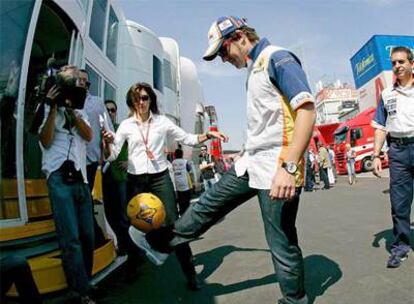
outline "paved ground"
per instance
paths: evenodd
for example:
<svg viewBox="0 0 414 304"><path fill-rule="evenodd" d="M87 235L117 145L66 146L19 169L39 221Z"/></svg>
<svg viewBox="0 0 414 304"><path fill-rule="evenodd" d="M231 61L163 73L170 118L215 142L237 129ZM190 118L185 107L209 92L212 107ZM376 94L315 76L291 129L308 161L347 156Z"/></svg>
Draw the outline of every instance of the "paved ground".
<svg viewBox="0 0 414 304"><path fill-rule="evenodd" d="M414 254L398 269L389 270L385 266L388 255L387 248L392 238L390 211L388 200L388 178L377 179L371 178L369 174L362 174L354 186L347 185L346 178L340 178L336 186L330 190L303 194L297 222L301 245L305 259L306 279L306 286L312 303L331 304L404 304L414 303ZM99 284L100 294L97 303L108 304L159 304L189 303L206 304L236 304L253 303L257 304L276 303L276 299L280 297L280 291L273 273L273 269L264 236L257 200L253 199L226 217L225 221L215 226L200 239L192 244L199 275L205 282L204 288L198 292L190 292L185 287L185 280L180 270L175 256L171 256L163 266L157 267L146 261L134 277L127 279L122 271L118 271ZM62 303L56 299L47 301L48 304Z"/></svg>
<svg viewBox="0 0 414 304"><path fill-rule="evenodd" d="M312 303L327 303L401 304L414 303L414 254L398 269L391 270L384 268L388 255L387 249L392 237L389 211L388 194L382 192L388 188L388 178L376 179L361 176L355 185L349 186L344 178L340 179L337 185L329 191L320 191L303 194L298 221L298 230L305 259L306 275L306 285ZM112 276L100 285L100 289L105 291L100 297L101 303L207 303L227 304L256 303L275 303L280 293L264 238L263 228L256 199L253 199L226 217L224 221L207 232L202 239L192 243L199 274L205 281L205 287L199 292L190 292L185 289L185 281L175 257L171 256L164 265L158 268L148 263L144 263L135 279L126 281L121 274Z"/></svg>

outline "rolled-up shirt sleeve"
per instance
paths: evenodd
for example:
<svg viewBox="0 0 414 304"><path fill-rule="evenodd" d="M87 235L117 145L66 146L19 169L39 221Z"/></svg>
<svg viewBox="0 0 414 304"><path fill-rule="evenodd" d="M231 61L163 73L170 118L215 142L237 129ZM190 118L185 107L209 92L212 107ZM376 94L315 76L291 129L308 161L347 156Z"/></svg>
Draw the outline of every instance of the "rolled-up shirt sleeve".
<svg viewBox="0 0 414 304"><path fill-rule="evenodd" d="M198 135L188 133L181 128L176 125L171 121L168 118L164 117L168 135L172 137L175 140L185 145L190 146L194 146L198 144L199 144Z"/></svg>
<svg viewBox="0 0 414 304"><path fill-rule="evenodd" d="M292 108L295 110L304 104L309 102L314 103L314 98L311 92L305 73L302 68L299 60L291 53L285 50L280 50L272 54L268 68L268 71L271 81L288 100Z"/></svg>
<svg viewBox="0 0 414 304"><path fill-rule="evenodd" d="M114 141L110 146L111 148L111 152L110 156L105 160L111 162L115 160L116 160L123 146L126 139L125 124L121 123L115 134Z"/></svg>
<svg viewBox="0 0 414 304"><path fill-rule="evenodd" d="M384 105L383 99L381 97L381 99L377 106L374 118L371 122L371 126L376 129L380 129L386 131L386 124L387 116L387 112Z"/></svg>

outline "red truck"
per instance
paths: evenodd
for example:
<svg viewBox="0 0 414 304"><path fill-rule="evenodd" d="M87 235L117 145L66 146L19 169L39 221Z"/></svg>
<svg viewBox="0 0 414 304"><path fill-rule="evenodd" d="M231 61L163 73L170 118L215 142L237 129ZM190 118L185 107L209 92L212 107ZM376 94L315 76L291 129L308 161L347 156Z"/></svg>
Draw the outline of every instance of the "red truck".
<svg viewBox="0 0 414 304"><path fill-rule="evenodd" d="M358 172L368 171L372 170L372 161L371 157L374 149L374 130L371 126L371 122L375 114L375 108L370 107L355 117L339 125L339 127L334 131L335 143L334 148L337 173L340 174L347 174L346 144L350 144L356 154L355 165L355 171ZM388 159L385 153L381 153L382 167L388 167Z"/></svg>

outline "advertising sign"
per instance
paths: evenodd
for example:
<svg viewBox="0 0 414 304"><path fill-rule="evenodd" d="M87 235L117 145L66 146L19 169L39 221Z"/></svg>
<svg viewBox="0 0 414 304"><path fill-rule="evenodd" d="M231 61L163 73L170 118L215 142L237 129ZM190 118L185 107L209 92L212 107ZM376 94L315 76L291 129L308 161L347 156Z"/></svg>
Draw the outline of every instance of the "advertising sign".
<svg viewBox="0 0 414 304"><path fill-rule="evenodd" d="M392 66L390 60L390 54L393 47L398 46L406 46L414 51L414 36L379 35L375 35L350 59L356 88L358 89L372 79L381 72L384 71L391 70Z"/></svg>

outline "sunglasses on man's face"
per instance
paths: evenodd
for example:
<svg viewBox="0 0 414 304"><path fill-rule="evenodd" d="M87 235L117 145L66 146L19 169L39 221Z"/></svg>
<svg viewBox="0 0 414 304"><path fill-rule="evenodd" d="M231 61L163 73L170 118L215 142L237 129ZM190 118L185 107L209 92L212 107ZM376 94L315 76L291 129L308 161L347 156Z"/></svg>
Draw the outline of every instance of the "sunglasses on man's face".
<svg viewBox="0 0 414 304"><path fill-rule="evenodd" d="M116 113L116 109L114 108L107 108L107 111L110 113Z"/></svg>

